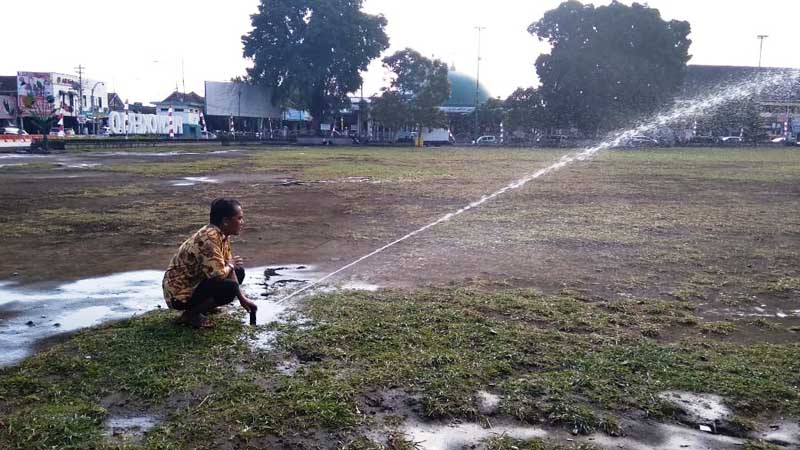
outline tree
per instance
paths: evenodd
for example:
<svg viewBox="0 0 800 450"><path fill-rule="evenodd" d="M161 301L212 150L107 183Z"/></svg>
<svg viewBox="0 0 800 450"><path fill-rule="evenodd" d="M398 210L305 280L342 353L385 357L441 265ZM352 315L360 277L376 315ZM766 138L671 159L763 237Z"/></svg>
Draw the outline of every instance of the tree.
<svg viewBox="0 0 800 450"><path fill-rule="evenodd" d="M410 123L410 111L406 103L399 93L386 91L381 96L373 97L370 112L372 117L386 127L393 129L399 128L406 124Z"/></svg>
<svg viewBox="0 0 800 450"><path fill-rule="evenodd" d="M499 134L500 129L500 125L505 119L505 102L497 98L489 98L487 101L479 105L477 109L478 117L478 127L479 135L488 134ZM475 117L474 112L469 116L474 124Z"/></svg>
<svg viewBox="0 0 800 450"><path fill-rule="evenodd" d="M319 128L319 122L348 103L347 94L355 91L362 83L361 71L365 71L370 61L378 56L390 45L385 30L387 22L383 15L371 15L361 12L362 0L261 0L258 13L251 16L253 31L242 37L244 56L253 60L253 67L247 70L249 79L273 89L273 103L310 111L315 129Z"/></svg>
<svg viewBox="0 0 800 450"><path fill-rule="evenodd" d="M608 6L595 7L571 0L546 13L542 19L530 25L528 32L553 45L551 53L539 56L536 62L536 69L541 82L541 95L552 119L561 126L574 125L590 135L613 129L639 117L649 114L673 99L684 80L691 41L687 38L691 28L688 22L674 20L667 22L661 19L659 11L637 3L627 6L615 0Z"/></svg>
<svg viewBox="0 0 800 450"><path fill-rule="evenodd" d="M450 94L447 65L438 59L430 60L411 48L407 48L383 59L384 66L394 73L394 77L389 87L378 97L373 100L373 113L377 120L386 123L397 123L397 113L405 115L404 123L412 123L418 131L420 137L423 126L432 128L444 126L447 122L446 116L439 108L448 98Z"/></svg>
<svg viewBox="0 0 800 450"><path fill-rule="evenodd" d="M511 131L520 130L528 132L535 128L544 128L550 126L546 118L545 106L540 91L534 88L517 88L505 101L506 114L505 115L505 128Z"/></svg>

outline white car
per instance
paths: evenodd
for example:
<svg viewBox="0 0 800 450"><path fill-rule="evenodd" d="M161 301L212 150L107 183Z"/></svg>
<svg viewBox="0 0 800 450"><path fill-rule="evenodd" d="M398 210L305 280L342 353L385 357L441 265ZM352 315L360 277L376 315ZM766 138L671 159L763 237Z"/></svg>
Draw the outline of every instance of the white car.
<svg viewBox="0 0 800 450"><path fill-rule="evenodd" d="M642 135L636 135L631 137L628 141L627 145L634 147L649 146L653 146L658 145L658 141L654 138L648 136Z"/></svg>
<svg viewBox="0 0 800 450"><path fill-rule="evenodd" d="M725 143L742 143L744 139L740 136L726 136L720 138L720 142Z"/></svg>
<svg viewBox="0 0 800 450"><path fill-rule="evenodd" d="M773 143L782 143L786 142L786 137L784 136L781 136L774 138L770 141Z"/></svg>
<svg viewBox="0 0 800 450"><path fill-rule="evenodd" d="M475 145L496 145L498 142L496 136L492 135L484 135L486 136L481 136L475 141Z"/></svg>
<svg viewBox="0 0 800 450"><path fill-rule="evenodd" d="M0 134L11 135L20 135L24 136L29 134L26 131L21 129L17 127L3 127L5 128L0 128Z"/></svg>

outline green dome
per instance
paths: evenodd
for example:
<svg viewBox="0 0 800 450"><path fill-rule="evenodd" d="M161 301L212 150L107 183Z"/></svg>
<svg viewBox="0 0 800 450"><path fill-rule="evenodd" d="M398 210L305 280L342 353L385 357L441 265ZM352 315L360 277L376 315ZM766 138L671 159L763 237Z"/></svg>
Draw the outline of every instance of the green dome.
<svg viewBox="0 0 800 450"><path fill-rule="evenodd" d="M451 93L449 98L443 106L456 107L474 106L476 93L476 78L457 72L449 71L448 78L450 83ZM489 97L489 93L484 86L480 85L478 91L478 98L480 103L486 102Z"/></svg>

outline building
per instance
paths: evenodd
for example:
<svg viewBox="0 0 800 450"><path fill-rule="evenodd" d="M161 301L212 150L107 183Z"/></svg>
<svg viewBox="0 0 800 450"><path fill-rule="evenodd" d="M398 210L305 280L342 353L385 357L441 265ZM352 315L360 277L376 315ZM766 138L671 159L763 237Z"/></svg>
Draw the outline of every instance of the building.
<svg viewBox="0 0 800 450"><path fill-rule="evenodd" d="M23 117L28 117L47 114L54 108L64 117L64 126L79 131L87 131L85 124L95 119L99 120L107 116L109 110L107 101L108 95L104 82L56 72L17 72L16 81L16 87L19 111ZM49 104L46 99L52 95L53 103ZM25 120L26 128L30 126Z"/></svg>

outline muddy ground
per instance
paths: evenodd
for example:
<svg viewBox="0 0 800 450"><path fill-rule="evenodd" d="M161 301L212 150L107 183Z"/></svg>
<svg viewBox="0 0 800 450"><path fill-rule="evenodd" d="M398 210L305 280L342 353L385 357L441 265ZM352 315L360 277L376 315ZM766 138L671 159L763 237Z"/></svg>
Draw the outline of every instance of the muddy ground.
<svg viewBox="0 0 800 450"><path fill-rule="evenodd" d="M7 212L1 220L7 234L0 273L16 282L65 281L132 270L162 269L181 240L204 223L208 202L218 195L237 197L245 206L246 228L234 247L253 267L291 262L312 263L330 271L557 160L561 153L536 150L324 150L303 148L223 151L213 147L175 153L160 149L150 153L57 155L33 159L13 158L18 166L0 167L0 198ZM406 287L476 280L538 289L547 294L573 289L591 297L687 298L701 303L709 313L749 306L765 309L750 313L797 316L792 296L798 287L797 263L800 246L800 159L795 152L782 150L691 150L609 152L562 169L389 249L341 275L384 286Z"/></svg>
<svg viewBox="0 0 800 450"><path fill-rule="evenodd" d="M782 148L758 149L662 149L611 151L568 166L390 248L339 275L334 281L356 281L389 288L462 287L488 292L525 288L544 296L560 295L596 304L639 299L690 303L718 341L734 344L797 343L800 327L800 154L795 150ZM37 286L137 270L162 270L179 243L207 220L207 206L215 196L237 197L244 205L246 228L233 247L252 266L307 264L322 273L330 272L390 242L554 162L566 152L553 150L450 149L244 148L198 147L140 152L59 154L40 157L0 156L0 199L6 210L0 222L5 232L4 258L0 259L0 282L13 282L15 286ZM686 329L665 327L657 336L662 343L679 340Z"/></svg>

